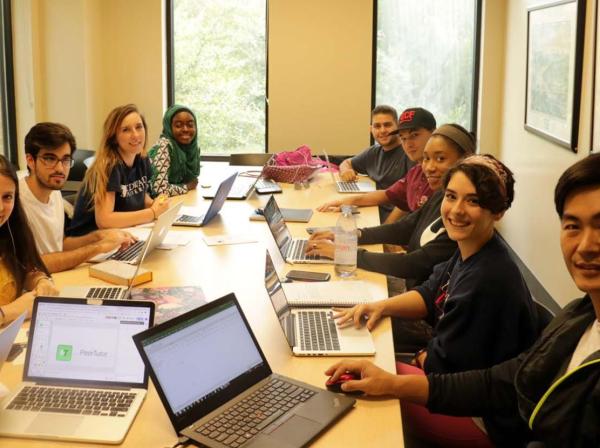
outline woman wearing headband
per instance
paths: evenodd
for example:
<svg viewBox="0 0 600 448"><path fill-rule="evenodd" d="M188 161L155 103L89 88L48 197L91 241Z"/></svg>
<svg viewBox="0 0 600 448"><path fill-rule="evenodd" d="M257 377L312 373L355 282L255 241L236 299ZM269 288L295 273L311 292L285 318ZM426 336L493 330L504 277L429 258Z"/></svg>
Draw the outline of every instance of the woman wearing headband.
<svg viewBox="0 0 600 448"><path fill-rule="evenodd" d="M153 196L163 193L169 196L181 195L197 187L200 168L200 153L198 145L197 122L195 115L189 108L179 105L173 105L165 113L163 119L163 130L157 143L150 149L148 153L152 166L152 176L150 182Z"/></svg>
<svg viewBox="0 0 600 448"><path fill-rule="evenodd" d="M385 243L406 246L406 253L377 253L359 249L357 256L357 267L406 279L406 287L410 288L421 283L429 277L435 265L450 258L456 249L456 243L448 238L440 218L440 206L443 196L441 189L443 175L457 162L463 158L473 154L475 150L475 136L457 124L445 124L435 130L425 146L422 168L430 188L435 192L423 206L394 223L359 230L359 244L378 244ZM333 233L322 232L311 235L307 253L333 258L334 248Z"/></svg>
<svg viewBox="0 0 600 448"><path fill-rule="evenodd" d="M391 395L403 401L424 404L433 414L426 415L422 406L421 420L412 424L420 429L420 435L442 446L485 446L480 434L477 445L460 424L471 418L447 416L481 416L489 437L496 446L517 447L600 447L600 317L600 161L600 154L593 154L577 162L565 171L556 185L554 196L556 209L560 222L560 244L565 264L575 284L585 295L567 304L548 325L530 349L507 361L489 368L453 374L393 375L366 361L342 361L325 372L336 379L346 371L360 372L361 379L343 384L344 391L361 390L370 395ZM504 334L498 334L496 339L500 341Z"/></svg>
<svg viewBox="0 0 600 448"><path fill-rule="evenodd" d="M56 295L58 292L51 280L48 272L37 250L34 239L20 202L17 175L10 163L4 156L0 155L0 325L12 321L24 312L31 313L33 301L36 295ZM28 291L21 295L24 290Z"/></svg>

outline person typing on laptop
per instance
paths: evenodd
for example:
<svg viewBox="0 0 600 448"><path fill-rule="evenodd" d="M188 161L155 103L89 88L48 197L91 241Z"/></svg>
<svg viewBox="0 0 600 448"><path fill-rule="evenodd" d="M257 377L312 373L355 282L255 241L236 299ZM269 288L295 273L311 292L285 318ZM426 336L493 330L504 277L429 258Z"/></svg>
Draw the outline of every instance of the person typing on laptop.
<svg viewBox="0 0 600 448"><path fill-rule="evenodd" d="M0 326L15 319L25 311L30 315L33 305L33 301L36 295L54 295L58 293L38 252L19 198L19 186L15 170L10 163L4 156L0 155ZM28 292L20 294L24 290Z"/></svg>
<svg viewBox="0 0 600 448"><path fill-rule="evenodd" d="M151 222L170 208L170 200L162 194L153 200L148 193L151 174L151 167L145 150L147 125L144 118L135 105L129 104L112 109L105 121L102 140L94 162L85 175L82 188L77 197L73 219L67 232L68 236L81 236L99 228L123 228Z"/></svg>
<svg viewBox="0 0 600 448"><path fill-rule="evenodd" d="M398 131L404 152L410 161L416 163L405 176L386 189L382 189L367 193L348 197L344 199L327 202L316 209L322 212L339 212L342 205L370 206L379 205L392 205L396 207L386 218L385 223L393 222L407 213L415 210L426 202L433 192L428 183L421 166L425 146L436 126L435 118L430 112L422 108L409 108L402 112L398 126Z"/></svg>
<svg viewBox="0 0 600 448"><path fill-rule="evenodd" d="M73 160L73 154L76 149L76 141L70 130L66 126L56 123L45 122L34 125L25 137L25 153L29 176L19 180L20 198L34 236L36 245L49 272L59 272L73 268L99 254L129 246L135 239L130 233L118 229L98 230L83 236L73 237L65 237L64 231L65 211L64 203L60 191L66 182Z"/></svg>

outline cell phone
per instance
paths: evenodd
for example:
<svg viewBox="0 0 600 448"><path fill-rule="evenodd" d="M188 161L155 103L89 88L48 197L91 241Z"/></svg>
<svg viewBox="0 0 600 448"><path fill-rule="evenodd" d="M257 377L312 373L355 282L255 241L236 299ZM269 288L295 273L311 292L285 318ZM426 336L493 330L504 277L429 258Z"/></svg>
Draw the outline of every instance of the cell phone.
<svg viewBox="0 0 600 448"><path fill-rule="evenodd" d="M331 277L329 273L325 273L305 271L297 270L292 270L287 273L286 277L290 280L301 281L311 281L315 282L322 281L328 281Z"/></svg>

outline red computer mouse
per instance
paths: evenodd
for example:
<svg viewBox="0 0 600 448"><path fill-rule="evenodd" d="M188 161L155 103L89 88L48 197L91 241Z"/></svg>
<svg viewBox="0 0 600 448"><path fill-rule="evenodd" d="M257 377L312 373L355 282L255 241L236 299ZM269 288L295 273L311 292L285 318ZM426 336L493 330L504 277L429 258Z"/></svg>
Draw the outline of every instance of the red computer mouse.
<svg viewBox="0 0 600 448"><path fill-rule="evenodd" d="M348 373L342 374L336 381L332 381L330 377L326 382L326 388L330 391L338 393L344 393L350 395L361 395L365 393L361 390L349 391L343 391L341 388L342 384L348 381L357 380L361 379L359 375L350 372L346 372Z"/></svg>

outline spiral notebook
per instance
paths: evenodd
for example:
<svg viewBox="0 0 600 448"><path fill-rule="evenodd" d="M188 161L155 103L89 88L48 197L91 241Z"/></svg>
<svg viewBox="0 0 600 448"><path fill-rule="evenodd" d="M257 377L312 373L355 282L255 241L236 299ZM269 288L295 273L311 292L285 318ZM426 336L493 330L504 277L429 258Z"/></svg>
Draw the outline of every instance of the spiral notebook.
<svg viewBox="0 0 600 448"><path fill-rule="evenodd" d="M308 307L353 306L358 304L369 303L375 301L366 283L362 281L332 281L330 282L302 282L284 283L283 288L287 297L289 305L295 307Z"/></svg>

